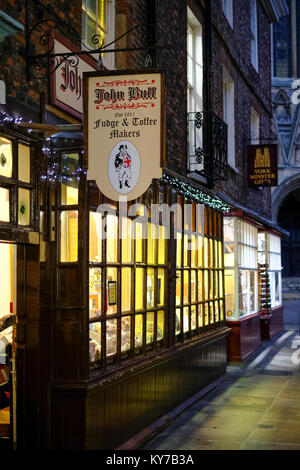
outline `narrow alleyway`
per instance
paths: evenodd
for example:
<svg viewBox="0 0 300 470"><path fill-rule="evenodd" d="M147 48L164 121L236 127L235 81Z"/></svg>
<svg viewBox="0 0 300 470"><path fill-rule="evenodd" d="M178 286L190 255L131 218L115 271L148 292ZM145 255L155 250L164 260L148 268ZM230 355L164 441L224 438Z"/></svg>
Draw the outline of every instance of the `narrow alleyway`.
<svg viewBox="0 0 300 470"><path fill-rule="evenodd" d="M279 334L272 340L263 342L262 346L254 358L244 364L230 364L227 369L227 376L224 382L172 422L169 426L159 433L142 448L146 450L300 450L300 300L295 300L285 301L285 330Z"/></svg>

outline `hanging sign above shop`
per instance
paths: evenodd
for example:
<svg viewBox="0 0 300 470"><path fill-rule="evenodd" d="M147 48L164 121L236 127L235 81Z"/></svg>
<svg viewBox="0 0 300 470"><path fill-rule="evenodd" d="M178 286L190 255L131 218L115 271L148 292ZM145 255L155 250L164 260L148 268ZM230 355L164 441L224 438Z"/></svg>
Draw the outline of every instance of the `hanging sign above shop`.
<svg viewBox="0 0 300 470"><path fill-rule="evenodd" d="M252 145L248 146L247 156L248 168L248 186L251 187L277 186L278 175L277 164L277 147L276 143L271 145Z"/></svg>
<svg viewBox="0 0 300 470"><path fill-rule="evenodd" d="M101 192L110 199L119 200L122 196L131 201L142 195L149 187L153 178L161 178L164 158L164 76L161 70L128 71L84 73L84 114L85 150L88 157L88 179L96 181Z"/></svg>
<svg viewBox="0 0 300 470"><path fill-rule="evenodd" d="M50 98L51 104L74 116L78 119L82 119L83 109L83 72L94 71L96 70L96 62L90 58L82 55L83 56L70 56L65 60L61 57L62 64L58 67L56 71L51 74L50 89ZM52 30L51 35L52 46L54 54L67 54L77 50L75 46L58 33Z"/></svg>

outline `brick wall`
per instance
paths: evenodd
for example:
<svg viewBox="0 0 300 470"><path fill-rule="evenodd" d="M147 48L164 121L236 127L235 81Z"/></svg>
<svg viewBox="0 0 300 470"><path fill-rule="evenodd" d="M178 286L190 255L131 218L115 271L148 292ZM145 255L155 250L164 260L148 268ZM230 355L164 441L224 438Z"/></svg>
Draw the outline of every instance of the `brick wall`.
<svg viewBox="0 0 300 470"><path fill-rule="evenodd" d="M31 74L28 81L26 74L26 62L24 57L25 45L25 30L18 33L19 34L7 36L0 45L0 79L4 80L6 84L7 102L13 102L15 109L19 106L27 108L31 111L39 112L41 103L41 96L45 96L46 103L49 102L48 89L48 80L41 80L33 77L38 73L31 67ZM49 7L49 11L44 10L44 16L41 16L41 11L35 1L30 2L30 19L31 27L44 18L49 18L52 11L56 14L60 22L65 25L63 29L59 25L55 27L62 32L65 37L69 37L75 43L81 35L81 0L73 0L71 3L64 0L45 0L43 4ZM0 0L0 9L12 18L25 26L25 2L21 2L17 0ZM32 36L33 53L42 53L46 50L40 45L40 36L48 31L45 23L35 30Z"/></svg>
<svg viewBox="0 0 300 470"><path fill-rule="evenodd" d="M234 81L235 87L235 161L236 171L230 167L227 181L216 181L215 189L224 193L241 204L254 210L266 217L271 218L270 188L266 188L262 190L247 188L247 146L250 142L250 110L252 105L260 114L260 132L262 138L270 138L271 124L270 79L271 75L270 38L270 25L261 6L258 1L258 53L259 70L258 74L250 62L250 12L248 0L234 0L234 25L232 29L223 13L221 0L216 0L213 4L212 16L213 20L212 63L213 89L212 94L213 110L223 119L223 91L222 82L223 66L227 69Z"/></svg>

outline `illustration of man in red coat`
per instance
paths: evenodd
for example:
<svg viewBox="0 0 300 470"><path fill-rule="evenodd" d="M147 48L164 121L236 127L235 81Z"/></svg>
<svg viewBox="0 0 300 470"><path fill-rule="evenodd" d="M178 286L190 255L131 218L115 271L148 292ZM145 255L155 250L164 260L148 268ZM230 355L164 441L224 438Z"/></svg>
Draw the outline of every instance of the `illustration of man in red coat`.
<svg viewBox="0 0 300 470"><path fill-rule="evenodd" d="M128 149L127 145L126 145L121 144L119 148L119 151L116 156L114 162L115 168L118 173L119 186L121 190L125 185L128 188L130 188L130 184L129 184L132 177L131 166L132 163L130 155L128 153Z"/></svg>

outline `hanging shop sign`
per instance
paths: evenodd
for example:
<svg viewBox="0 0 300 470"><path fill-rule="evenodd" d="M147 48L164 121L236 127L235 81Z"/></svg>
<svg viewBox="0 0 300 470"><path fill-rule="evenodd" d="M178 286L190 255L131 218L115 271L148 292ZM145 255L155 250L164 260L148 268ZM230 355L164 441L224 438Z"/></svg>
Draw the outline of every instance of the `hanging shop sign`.
<svg viewBox="0 0 300 470"><path fill-rule="evenodd" d="M271 145L252 145L248 146L247 156L248 168L248 187L277 186L278 177L277 160L277 147L276 143Z"/></svg>
<svg viewBox="0 0 300 470"><path fill-rule="evenodd" d="M142 195L149 187L153 178L161 178L164 159L164 73L160 70L138 70L140 71L97 72L84 74L84 118L85 150L88 157L88 179L95 180L101 192L110 199L116 201L123 197L132 200Z"/></svg>
<svg viewBox="0 0 300 470"><path fill-rule="evenodd" d="M74 116L78 119L82 119L83 109L83 72L94 71L96 70L96 62L89 57L83 55L81 56L68 56L64 61L64 58L58 58L63 63L51 74L50 89L50 98L51 104ZM54 54L69 54L76 51L76 47L72 45L73 44L55 31L51 31L52 50ZM53 68L56 64L54 62L52 66Z"/></svg>

